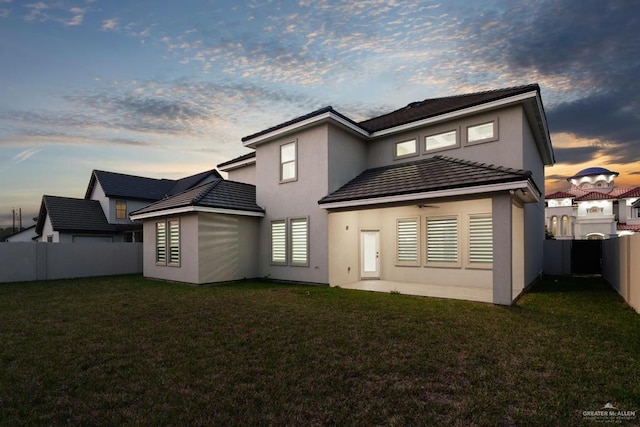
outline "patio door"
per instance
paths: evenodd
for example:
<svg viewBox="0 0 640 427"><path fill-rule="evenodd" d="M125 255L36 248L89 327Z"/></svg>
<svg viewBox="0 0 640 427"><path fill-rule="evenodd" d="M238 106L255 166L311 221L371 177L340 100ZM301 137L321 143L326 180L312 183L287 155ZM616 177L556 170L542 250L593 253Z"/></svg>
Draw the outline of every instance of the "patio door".
<svg viewBox="0 0 640 427"><path fill-rule="evenodd" d="M379 231L361 231L361 245L360 249L361 257L361 279L376 279L380 278L380 250Z"/></svg>

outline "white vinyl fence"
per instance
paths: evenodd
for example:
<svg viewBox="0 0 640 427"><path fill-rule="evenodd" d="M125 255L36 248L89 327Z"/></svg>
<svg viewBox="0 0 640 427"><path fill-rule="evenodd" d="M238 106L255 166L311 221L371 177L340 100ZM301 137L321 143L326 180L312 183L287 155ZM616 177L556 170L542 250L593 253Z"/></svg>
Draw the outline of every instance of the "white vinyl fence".
<svg viewBox="0 0 640 427"><path fill-rule="evenodd" d="M142 259L142 243L47 243L25 242L23 243L0 243L0 283L87 277L143 273Z"/></svg>

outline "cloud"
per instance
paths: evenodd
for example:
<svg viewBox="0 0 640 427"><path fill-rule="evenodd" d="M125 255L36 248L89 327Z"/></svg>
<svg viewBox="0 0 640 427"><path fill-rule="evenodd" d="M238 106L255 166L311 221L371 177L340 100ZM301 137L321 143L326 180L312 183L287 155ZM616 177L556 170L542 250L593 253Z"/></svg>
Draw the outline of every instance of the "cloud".
<svg viewBox="0 0 640 427"><path fill-rule="evenodd" d="M118 23L118 19L116 18L110 18L112 19L107 19L102 21L102 30L105 31L112 31L117 30L119 25Z"/></svg>
<svg viewBox="0 0 640 427"><path fill-rule="evenodd" d="M40 150L35 148L31 148L21 152L14 156L11 160L14 163L20 163L28 159L36 154L42 150Z"/></svg>

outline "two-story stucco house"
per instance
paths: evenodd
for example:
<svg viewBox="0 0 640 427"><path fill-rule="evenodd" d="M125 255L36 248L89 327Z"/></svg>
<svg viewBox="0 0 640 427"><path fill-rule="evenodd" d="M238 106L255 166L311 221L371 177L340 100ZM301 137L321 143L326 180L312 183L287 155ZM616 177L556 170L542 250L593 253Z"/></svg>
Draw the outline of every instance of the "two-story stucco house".
<svg viewBox="0 0 640 427"><path fill-rule="evenodd" d="M357 289L465 299L508 305L541 274L544 231L544 166L555 163L538 84L420 101L381 116L357 122L329 106L243 138L242 143L252 152L217 166L229 178L162 201L132 213L132 219L145 221L144 276L195 283L204 283L260 277L283 281L318 283Z"/></svg>

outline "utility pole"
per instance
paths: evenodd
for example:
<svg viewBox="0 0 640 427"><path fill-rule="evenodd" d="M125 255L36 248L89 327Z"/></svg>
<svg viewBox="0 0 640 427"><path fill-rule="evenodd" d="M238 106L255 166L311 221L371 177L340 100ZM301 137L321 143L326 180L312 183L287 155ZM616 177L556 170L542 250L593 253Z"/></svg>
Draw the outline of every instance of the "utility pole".
<svg viewBox="0 0 640 427"><path fill-rule="evenodd" d="M12 208L12 233L15 233L15 225L16 221L15 208Z"/></svg>
<svg viewBox="0 0 640 427"><path fill-rule="evenodd" d="M22 223L22 217L21 206L19 209L19 230L20 232L23 228Z"/></svg>

